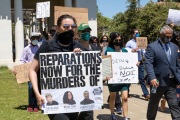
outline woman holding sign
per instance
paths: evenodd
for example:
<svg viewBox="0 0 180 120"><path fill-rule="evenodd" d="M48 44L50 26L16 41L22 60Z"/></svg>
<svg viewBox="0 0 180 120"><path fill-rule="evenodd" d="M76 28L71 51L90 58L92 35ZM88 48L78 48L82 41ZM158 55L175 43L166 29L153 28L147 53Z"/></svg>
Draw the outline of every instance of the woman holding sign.
<svg viewBox="0 0 180 120"><path fill-rule="evenodd" d="M83 50L83 46L79 43L75 41L73 41L74 33L75 32L77 27L75 18L72 16L66 14L61 16L60 16L57 21L58 30L57 31L53 40L43 42L43 43L37 52L32 62L32 64L30 68L29 75L30 79L32 83L33 87L38 103L40 107L44 104L45 104L44 96L39 92L38 85L40 85L40 70L39 72L40 64L40 53L60 52L70 52L74 51L75 52L81 52L79 51ZM52 114L48 114L49 119L52 120L77 120L78 116L78 112L74 113L70 113ZM56 110L55 112L57 113Z"/></svg>
<svg viewBox="0 0 180 120"><path fill-rule="evenodd" d="M117 120L117 119L114 113L114 107L116 95L116 91L117 92L121 91L122 100L122 104L123 114L124 120L128 120L130 118L127 118L128 112L128 90L129 84L108 84L108 86L110 93L109 105L111 113L111 120ZM110 41L107 49L106 52L107 55L107 52L127 52L127 50L121 47L123 46L120 34L116 32L112 32L110 35ZM111 78L107 77L107 81L108 80Z"/></svg>

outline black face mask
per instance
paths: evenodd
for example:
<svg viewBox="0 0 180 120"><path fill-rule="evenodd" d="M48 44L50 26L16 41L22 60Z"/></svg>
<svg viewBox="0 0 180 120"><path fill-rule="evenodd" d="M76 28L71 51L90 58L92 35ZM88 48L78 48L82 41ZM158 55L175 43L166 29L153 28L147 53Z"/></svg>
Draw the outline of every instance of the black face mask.
<svg viewBox="0 0 180 120"><path fill-rule="evenodd" d="M120 46L120 42L114 42L115 47L116 46Z"/></svg>
<svg viewBox="0 0 180 120"><path fill-rule="evenodd" d="M170 42L171 38L168 38L163 36L162 39L162 41L166 43Z"/></svg>
<svg viewBox="0 0 180 120"><path fill-rule="evenodd" d="M74 35L74 31L73 30L69 30L67 31L66 31L62 33L61 32L58 36L58 39L60 43L66 45L70 44L73 40Z"/></svg>

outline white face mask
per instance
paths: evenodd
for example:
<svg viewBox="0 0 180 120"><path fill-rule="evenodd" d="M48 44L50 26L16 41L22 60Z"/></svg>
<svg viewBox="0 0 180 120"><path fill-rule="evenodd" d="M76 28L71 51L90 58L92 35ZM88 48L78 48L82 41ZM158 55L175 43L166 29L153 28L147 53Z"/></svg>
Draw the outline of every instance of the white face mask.
<svg viewBox="0 0 180 120"><path fill-rule="evenodd" d="M31 44L32 42L32 45L37 45L38 44L38 40L32 40Z"/></svg>

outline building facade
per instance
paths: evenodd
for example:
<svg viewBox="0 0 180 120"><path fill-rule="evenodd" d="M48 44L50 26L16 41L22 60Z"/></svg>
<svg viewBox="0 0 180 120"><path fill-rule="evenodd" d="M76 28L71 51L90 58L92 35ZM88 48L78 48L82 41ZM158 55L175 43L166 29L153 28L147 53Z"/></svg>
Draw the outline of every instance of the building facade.
<svg viewBox="0 0 180 120"><path fill-rule="evenodd" d="M21 0L0 0L0 42L1 40L0 49L0 66L4 65L5 66L11 67L16 64L19 64L21 55L24 47L24 40L29 38L29 34L32 32L38 31L39 29L39 25L35 15L36 5L37 2L44 2L44 0L33 0L29 1ZM88 23L91 27L92 29L92 33L90 33L94 36L97 36L97 24L96 11L97 7L96 4L96 0L49 0L50 2L50 17L46 19L48 29L54 25L54 6L77 7L75 8L88 8ZM15 59L13 62L13 53L15 53Z"/></svg>

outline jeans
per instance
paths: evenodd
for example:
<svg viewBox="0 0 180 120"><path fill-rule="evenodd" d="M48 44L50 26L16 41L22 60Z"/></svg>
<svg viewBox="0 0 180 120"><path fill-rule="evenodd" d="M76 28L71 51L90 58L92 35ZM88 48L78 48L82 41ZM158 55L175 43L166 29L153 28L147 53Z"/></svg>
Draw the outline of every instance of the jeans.
<svg viewBox="0 0 180 120"><path fill-rule="evenodd" d="M138 66L138 71L139 73L138 74L139 82L141 86L141 88L145 97L149 94L149 93L144 80L144 67L143 63L140 63L139 68Z"/></svg>
<svg viewBox="0 0 180 120"><path fill-rule="evenodd" d="M37 102L35 94L33 90L32 83L30 82L28 82L28 101L29 105L36 106L37 106Z"/></svg>

